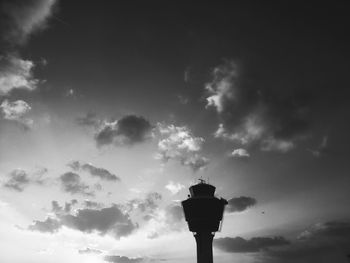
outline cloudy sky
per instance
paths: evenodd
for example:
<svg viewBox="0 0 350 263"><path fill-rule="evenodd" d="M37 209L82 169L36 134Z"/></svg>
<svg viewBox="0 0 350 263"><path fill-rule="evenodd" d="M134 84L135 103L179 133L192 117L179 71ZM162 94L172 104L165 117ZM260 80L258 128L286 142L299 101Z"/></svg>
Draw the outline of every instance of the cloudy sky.
<svg viewBox="0 0 350 263"><path fill-rule="evenodd" d="M188 187L202 177L217 187L217 194L228 200L222 231L216 234L214 242L214 257L216 263L347 262L350 254L350 200L349 155L350 135L349 73L348 7L345 1L330 2L326 4L285 1L279 2L242 1L233 3L213 1L190 3L183 1L136 1L4 0L0 3L0 256L1 262L22 263L50 263L73 262L92 263L195 262L195 240L187 228L179 202L187 198Z"/></svg>

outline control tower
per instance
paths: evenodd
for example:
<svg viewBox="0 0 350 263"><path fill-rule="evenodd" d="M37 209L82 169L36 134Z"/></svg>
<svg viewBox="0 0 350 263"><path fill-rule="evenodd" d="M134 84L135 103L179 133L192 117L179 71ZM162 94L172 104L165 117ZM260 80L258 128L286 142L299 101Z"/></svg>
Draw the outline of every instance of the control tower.
<svg viewBox="0 0 350 263"><path fill-rule="evenodd" d="M219 230L223 215L225 205L227 205L227 201L222 198L218 198L214 196L215 191L215 187L205 182L204 180L200 179L200 183L194 185L189 188L190 192L189 199L182 201L183 210L184 210L185 219L188 223L189 229L193 233L196 240L197 248L197 263L213 263L212 243L215 232Z"/></svg>

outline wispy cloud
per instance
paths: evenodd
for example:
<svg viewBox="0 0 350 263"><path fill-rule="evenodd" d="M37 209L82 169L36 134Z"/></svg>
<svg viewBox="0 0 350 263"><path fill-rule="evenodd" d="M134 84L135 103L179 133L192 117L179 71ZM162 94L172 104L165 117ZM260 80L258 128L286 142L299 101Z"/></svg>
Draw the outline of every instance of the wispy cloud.
<svg viewBox="0 0 350 263"><path fill-rule="evenodd" d="M98 167L95 166L89 163L82 163L78 161L73 161L68 164L69 168L70 167L75 171L85 171L89 173L91 175L99 178L103 180L110 181L120 181L120 178L106 169Z"/></svg>
<svg viewBox="0 0 350 263"><path fill-rule="evenodd" d="M258 144L263 151L272 151L287 152L294 148L297 141L305 137L308 132L309 126L305 100L299 99L292 96L282 96L277 92L272 90L267 87L260 87L246 77L241 71L241 67L236 63L232 61L228 61L214 68L212 72L212 81L206 84L205 89L207 93L207 103L206 108L214 108L218 114L221 123L215 133L215 137L236 142L242 145Z"/></svg>
<svg viewBox="0 0 350 263"><path fill-rule="evenodd" d="M1 8L2 12L6 14L6 16L1 16L3 20L0 20L3 24L1 27L3 40L9 42L13 44L21 44L25 43L28 38L34 33L43 29L47 27L48 23L48 18L52 15L53 7L57 0L45 0L27 1L23 2L10 0L5 0L1 2Z"/></svg>
<svg viewBox="0 0 350 263"><path fill-rule="evenodd" d="M0 42L2 49L0 52L0 96L8 95L13 89L24 89L30 91L35 90L40 82L33 75L33 70L35 66L34 62L26 59L22 59L18 53L19 46L25 44L30 36L36 32L46 27L48 19L51 16L55 0L46 0L28 1L22 2L9 0L5 0L0 3Z"/></svg>
<svg viewBox="0 0 350 263"><path fill-rule="evenodd" d="M30 173L24 170L20 169L16 169L12 171L9 175L9 179L2 185L5 187L19 192L23 192L24 188L31 184L34 184L41 185L45 182L46 178L44 178L44 176L47 172L47 168L41 168L31 172Z"/></svg>
<svg viewBox="0 0 350 263"><path fill-rule="evenodd" d="M81 177L77 174L72 172L67 172L62 175L59 178L63 190L71 194L80 194L88 196L94 196L94 192L90 189L90 187L81 181Z"/></svg>

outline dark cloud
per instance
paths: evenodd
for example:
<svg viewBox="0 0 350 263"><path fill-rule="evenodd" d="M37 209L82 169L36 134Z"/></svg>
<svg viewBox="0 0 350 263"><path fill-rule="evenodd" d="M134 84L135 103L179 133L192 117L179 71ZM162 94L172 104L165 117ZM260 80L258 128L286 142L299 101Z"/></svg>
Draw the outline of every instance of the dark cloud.
<svg viewBox="0 0 350 263"><path fill-rule="evenodd" d="M242 196L238 197L232 198L228 200L228 204L226 207L226 211L229 212L241 212L253 206L257 203L256 199L255 199L251 197Z"/></svg>
<svg viewBox="0 0 350 263"><path fill-rule="evenodd" d="M3 184L3 186L19 192L23 191L25 187L31 184L39 184L39 185L43 184L45 180L43 176L47 171L46 167L38 170L31 173L29 173L25 171L20 169L16 169L12 171L9 175L9 179Z"/></svg>
<svg viewBox="0 0 350 263"><path fill-rule="evenodd" d="M104 122L98 131L95 135L95 139L98 146L102 146L111 144L122 145L132 145L143 142L151 138L152 134L152 126L143 116L128 115L116 121L110 122Z"/></svg>
<svg viewBox="0 0 350 263"><path fill-rule="evenodd" d="M280 263L309 263L328 262L347 263L348 261L347 255L350 255L350 223L345 221L342 222L338 221L331 221L333 222L319 223L302 232L296 241L285 247L271 249L266 251L261 255L259 257L259 262Z"/></svg>
<svg viewBox="0 0 350 263"><path fill-rule="evenodd" d="M103 252L100 250L87 247L88 248L84 249L78 250L78 253L81 254L100 254Z"/></svg>
<svg viewBox="0 0 350 263"><path fill-rule="evenodd" d="M308 101L309 97L301 91L296 90L291 94L287 93L283 94L280 90L259 85L249 78L243 67L232 61L228 61L213 70L213 80L205 86L208 93L207 100L207 107L214 107L219 115L221 123L214 136L234 141L244 145L254 143L258 143L263 151L276 151L285 152L294 148L296 141L305 137L309 131Z"/></svg>
<svg viewBox="0 0 350 263"><path fill-rule="evenodd" d="M55 200L52 203L53 209L51 210L55 213L55 217L49 217L44 221L34 221L33 225L28 226L30 230L53 233L59 230L63 226L81 231L87 233L96 232L101 235L110 234L117 238L129 235L137 226L131 220L128 214L123 212L116 204L109 207L98 209L87 208L79 209L73 214L69 211L63 210Z"/></svg>
<svg viewBox="0 0 350 263"><path fill-rule="evenodd" d="M110 181L120 181L120 178L110 172L106 169L97 167L91 164L87 163L81 163L78 161L74 161L70 163L67 165L73 169L73 170L78 171L82 170L87 172L93 176L99 177L100 179Z"/></svg>
<svg viewBox="0 0 350 263"><path fill-rule="evenodd" d="M111 255L107 256L105 256L104 259L105 261L115 263L135 263L142 262L143 260L143 258L131 258L123 256Z"/></svg>
<svg viewBox="0 0 350 263"><path fill-rule="evenodd" d="M62 187L62 189L66 192L73 194L80 194L89 196L93 196L94 192L90 190L89 186L88 186L81 181L81 177L77 174L72 172L68 172L62 175L61 175L59 179L60 179Z"/></svg>
<svg viewBox="0 0 350 263"><path fill-rule="evenodd" d="M261 250L269 248L269 247L282 246L290 244L291 243L282 237L255 237L248 240L241 237L230 238L229 237L214 239L214 246L219 249L226 252L234 253L238 253L257 252Z"/></svg>

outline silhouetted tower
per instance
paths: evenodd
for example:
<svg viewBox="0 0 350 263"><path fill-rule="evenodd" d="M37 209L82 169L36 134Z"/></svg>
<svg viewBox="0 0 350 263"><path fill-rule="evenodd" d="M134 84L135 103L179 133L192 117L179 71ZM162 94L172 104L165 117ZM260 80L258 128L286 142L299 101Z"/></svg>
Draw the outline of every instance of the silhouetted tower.
<svg viewBox="0 0 350 263"><path fill-rule="evenodd" d="M190 192L190 197L186 200L182 201L182 204L185 216L185 220L188 222L189 230L194 233L194 236L196 240L197 248L197 263L213 263L212 243L214 235L219 229L223 216L224 208L227 203L226 199L220 198L220 199L214 196L215 191L215 187L204 182L206 181L200 179L200 183L194 185L189 188Z"/></svg>

